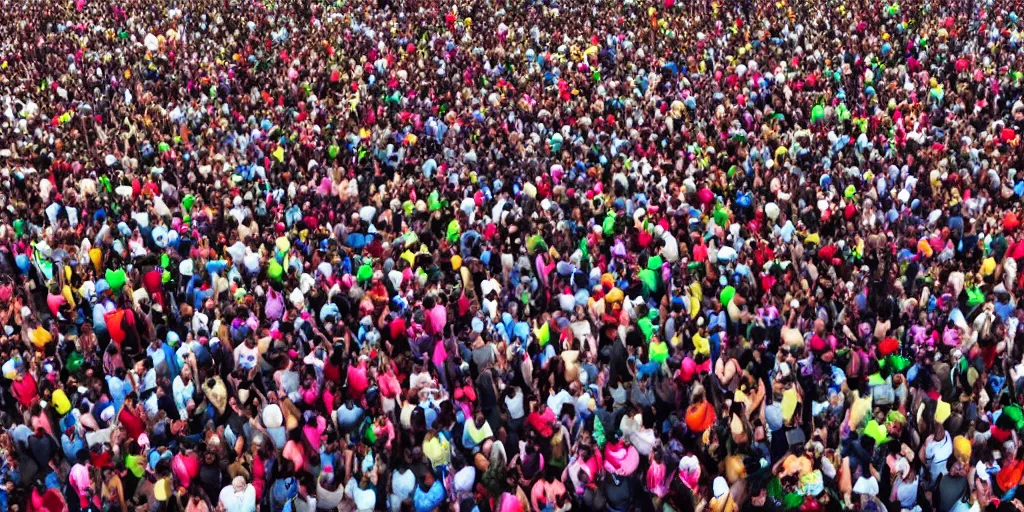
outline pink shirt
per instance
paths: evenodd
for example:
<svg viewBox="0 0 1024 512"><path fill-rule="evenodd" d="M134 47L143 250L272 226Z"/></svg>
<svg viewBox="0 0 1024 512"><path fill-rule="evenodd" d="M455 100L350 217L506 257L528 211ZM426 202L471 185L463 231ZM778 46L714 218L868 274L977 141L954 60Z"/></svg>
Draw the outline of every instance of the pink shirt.
<svg viewBox="0 0 1024 512"><path fill-rule="evenodd" d="M305 468L305 459L303 450L301 445L292 440L288 440L281 454L287 459L292 462L296 470Z"/></svg>
<svg viewBox="0 0 1024 512"><path fill-rule="evenodd" d="M361 362L356 366L349 366L348 371L348 388L350 396L355 400L361 399L368 387L368 379L366 373L366 362Z"/></svg>
<svg viewBox="0 0 1024 512"><path fill-rule="evenodd" d="M396 376L390 373L385 373L379 377L378 381L382 395L387 398L394 398L401 392L401 386Z"/></svg>
<svg viewBox="0 0 1024 512"><path fill-rule="evenodd" d="M317 425L307 425L303 426L303 432L311 447L315 450L319 451L321 440L321 435L326 427L325 419L322 416L317 418Z"/></svg>
<svg viewBox="0 0 1024 512"><path fill-rule="evenodd" d="M82 464L77 464L71 468L69 476L69 482L74 488L79 497L81 508L88 507L87 489L91 486L89 472L86 466Z"/></svg>

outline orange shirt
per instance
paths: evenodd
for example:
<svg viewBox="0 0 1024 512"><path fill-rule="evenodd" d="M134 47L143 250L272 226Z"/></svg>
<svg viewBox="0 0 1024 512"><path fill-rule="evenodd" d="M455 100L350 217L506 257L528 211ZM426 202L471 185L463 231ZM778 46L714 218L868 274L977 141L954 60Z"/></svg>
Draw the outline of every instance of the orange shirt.
<svg viewBox="0 0 1024 512"><path fill-rule="evenodd" d="M996 482L1001 490L1006 491L1018 485L1024 476L1024 460L1018 460L1002 468L996 475Z"/></svg>

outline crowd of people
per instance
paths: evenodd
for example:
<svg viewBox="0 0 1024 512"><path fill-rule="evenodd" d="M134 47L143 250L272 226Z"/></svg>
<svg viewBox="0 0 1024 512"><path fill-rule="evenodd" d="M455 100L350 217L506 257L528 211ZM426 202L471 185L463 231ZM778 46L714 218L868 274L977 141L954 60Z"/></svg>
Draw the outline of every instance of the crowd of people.
<svg viewBox="0 0 1024 512"><path fill-rule="evenodd" d="M287 0L0 1L0 512L266 512L365 511L546 512L743 512L747 511L1014 512L1024 509L1024 310L1018 307L1024 252L1024 100L1021 3L1013 0L655 0L303 1Z"/></svg>

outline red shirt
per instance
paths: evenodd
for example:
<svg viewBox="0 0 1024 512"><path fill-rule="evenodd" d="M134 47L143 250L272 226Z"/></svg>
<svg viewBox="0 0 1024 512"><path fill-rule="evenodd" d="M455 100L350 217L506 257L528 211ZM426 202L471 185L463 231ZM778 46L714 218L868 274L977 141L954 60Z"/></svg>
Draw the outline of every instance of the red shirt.
<svg viewBox="0 0 1024 512"><path fill-rule="evenodd" d="M145 423L127 407L122 407L118 417L119 421L125 428L130 438L137 439L146 431Z"/></svg>
<svg viewBox="0 0 1024 512"><path fill-rule="evenodd" d="M20 380L13 381L11 386L12 394L24 408L30 408L34 400L38 397L37 384L35 379L30 373L26 373Z"/></svg>
<svg viewBox="0 0 1024 512"><path fill-rule="evenodd" d="M553 430L552 425L555 420L554 414L549 408L545 408L543 414L539 414L536 412L531 412L527 417L527 424L545 438L550 438L553 434Z"/></svg>
<svg viewBox="0 0 1024 512"><path fill-rule="evenodd" d="M102 468L113 467L112 458L111 452L106 451L100 454L90 451L90 463L95 467Z"/></svg>

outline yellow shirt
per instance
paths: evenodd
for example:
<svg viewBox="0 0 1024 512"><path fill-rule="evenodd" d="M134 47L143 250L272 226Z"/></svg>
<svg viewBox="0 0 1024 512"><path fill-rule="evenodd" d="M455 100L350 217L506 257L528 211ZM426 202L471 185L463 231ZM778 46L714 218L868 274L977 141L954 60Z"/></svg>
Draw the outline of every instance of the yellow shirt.
<svg viewBox="0 0 1024 512"><path fill-rule="evenodd" d="M423 447L423 452L431 462L434 468L448 464L450 456L450 443L445 439L439 436L436 436L424 442Z"/></svg>
<svg viewBox="0 0 1024 512"><path fill-rule="evenodd" d="M710 343L709 338L703 337L698 333L693 336L692 340L695 348L695 354L700 355L710 356Z"/></svg>

